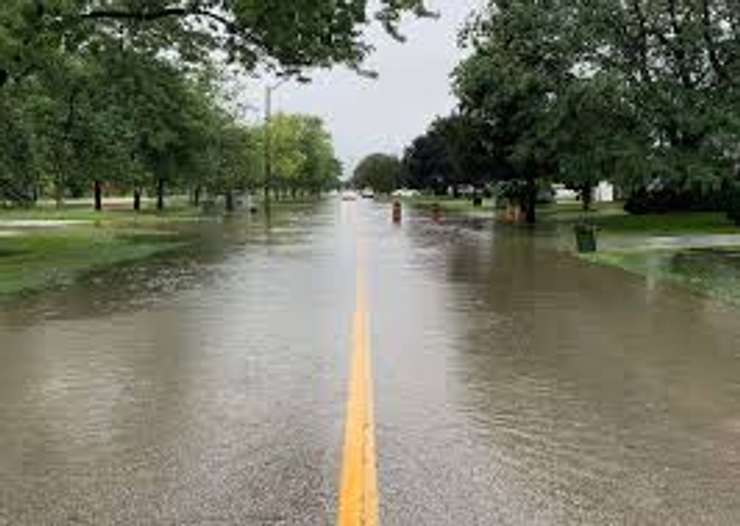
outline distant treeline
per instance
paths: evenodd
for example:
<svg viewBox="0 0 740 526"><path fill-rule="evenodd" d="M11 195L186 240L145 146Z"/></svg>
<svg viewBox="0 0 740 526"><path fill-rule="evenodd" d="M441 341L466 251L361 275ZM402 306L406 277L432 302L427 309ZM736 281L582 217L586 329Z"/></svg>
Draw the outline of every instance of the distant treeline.
<svg viewBox="0 0 740 526"><path fill-rule="evenodd" d="M422 0L382 0L371 8L366 2L239 0L178 1L174 0L33 0L4 0L0 4L0 202L31 203L41 195L58 199L95 193L97 206L105 188L132 194L134 206L139 206L141 193L157 194L160 207L166 192L189 190L195 196L205 193L229 195L268 184L272 192L316 192L336 185L341 171L322 121L307 116L277 115L266 128L246 125L233 101L224 96L221 70L233 68L246 75L260 68L301 80L308 69L343 64L360 71L370 48L364 40L361 28L374 15L391 35L398 37L398 24L404 12L426 15ZM269 181L265 180L265 165L274 166Z"/></svg>

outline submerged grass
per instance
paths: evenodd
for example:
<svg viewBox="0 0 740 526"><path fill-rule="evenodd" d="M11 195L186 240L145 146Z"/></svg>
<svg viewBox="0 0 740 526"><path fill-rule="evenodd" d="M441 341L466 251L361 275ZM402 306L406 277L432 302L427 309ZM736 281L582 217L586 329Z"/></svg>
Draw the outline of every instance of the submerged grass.
<svg viewBox="0 0 740 526"><path fill-rule="evenodd" d="M137 213L131 210L113 209L96 212L88 206L69 206L59 209L47 205L30 208L0 209L0 233L4 231L13 235L0 236L0 298L11 298L17 295L68 285L90 272L107 267L147 258L184 246L188 241L175 230L166 226L201 219L201 214L197 209L180 206L168 209L161 213L148 209ZM41 221L36 228L18 228L13 225L17 221ZM71 226L58 226L53 224L60 221L82 222ZM49 221L48 228L42 224Z"/></svg>
<svg viewBox="0 0 740 526"><path fill-rule="evenodd" d="M452 214L463 215L471 217L492 217L495 212L495 200L484 200L482 207L474 207L471 199L467 198L454 199L446 196L439 197L429 196L422 196L406 200L410 204L419 208L430 209L436 205L438 205L441 211Z"/></svg>
<svg viewBox="0 0 740 526"><path fill-rule="evenodd" d="M0 296L11 296L70 284L88 272L109 266L147 258L183 246L185 241L175 236L125 231L117 232L103 228L83 228L75 227L48 231L31 231L15 237L0 238Z"/></svg>
<svg viewBox="0 0 740 526"><path fill-rule="evenodd" d="M174 203L161 213L150 207L138 213L126 208L112 207L99 212L93 210L89 205L69 205L59 209L51 205L28 208L0 208L0 298L11 298L17 295L68 285L94 271L117 265L148 258L192 244L197 229L189 228L192 222L213 220L222 217L219 213L205 214L199 209L180 203ZM316 200L306 201L281 201L273 204L276 213L315 206ZM14 225L18 221L40 221L32 227ZM70 225L53 224L66 221L81 222Z"/></svg>
<svg viewBox="0 0 740 526"><path fill-rule="evenodd" d="M651 280L670 282L698 293L740 306L740 247L694 248L690 246L648 249L648 241L657 237L671 237L690 236L681 242L699 244L710 236L740 235L740 228L720 212L676 212L661 214L631 215L625 212L622 203L597 203L592 211L584 213L580 203L562 203L538 207L538 220L541 225L555 227L556 235L563 236L560 247L575 247L572 227L584 219L598 227L599 234L607 250L579 257L594 264L616 267ZM413 200L415 205L426 208L438 203L442 210L474 217L478 214L491 214L494 210L494 202L486 202L485 208L474 208L469 200L457 200L424 197ZM731 237L724 243L735 244Z"/></svg>
<svg viewBox="0 0 740 526"><path fill-rule="evenodd" d="M699 248L679 250L656 250L608 252L585 255L580 257L592 263L617 267L629 272L643 276L649 279L665 281L685 287L697 293L740 306L740 247L723 247L721 248Z"/></svg>

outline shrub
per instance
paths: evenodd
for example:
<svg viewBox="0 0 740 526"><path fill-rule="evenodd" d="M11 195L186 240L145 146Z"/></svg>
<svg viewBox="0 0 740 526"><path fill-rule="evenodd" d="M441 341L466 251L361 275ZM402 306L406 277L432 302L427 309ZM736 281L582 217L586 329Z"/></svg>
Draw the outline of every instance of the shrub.
<svg viewBox="0 0 740 526"><path fill-rule="evenodd" d="M728 192L727 205L726 209L728 218L736 224L740 226L740 184L735 183Z"/></svg>
<svg viewBox="0 0 740 526"><path fill-rule="evenodd" d="M721 190L708 191L692 190L682 190L666 187L650 190L643 188L633 193L625 204L625 210L632 214L638 214L665 213L673 211L685 211L708 212L725 211L728 207L728 192Z"/></svg>

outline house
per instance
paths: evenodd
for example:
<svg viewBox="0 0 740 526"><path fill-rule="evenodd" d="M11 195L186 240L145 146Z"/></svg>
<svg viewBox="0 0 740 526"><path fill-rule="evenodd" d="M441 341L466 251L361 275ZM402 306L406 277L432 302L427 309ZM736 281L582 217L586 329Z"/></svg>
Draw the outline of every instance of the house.
<svg viewBox="0 0 740 526"><path fill-rule="evenodd" d="M615 201L615 186L607 181L601 181L597 186L592 189L592 203L610 203ZM566 187L564 184L553 184L553 188L555 195L555 201L559 203L564 202L571 202L580 201L581 197L579 192Z"/></svg>

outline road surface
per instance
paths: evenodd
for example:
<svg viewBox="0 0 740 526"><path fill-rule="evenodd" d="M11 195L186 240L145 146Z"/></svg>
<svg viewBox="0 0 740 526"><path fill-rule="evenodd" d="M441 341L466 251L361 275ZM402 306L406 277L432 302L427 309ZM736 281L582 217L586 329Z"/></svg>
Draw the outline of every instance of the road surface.
<svg viewBox="0 0 740 526"><path fill-rule="evenodd" d="M366 525L740 524L740 316L736 309L611 269L588 265L556 249L544 234L448 218L437 224L422 213L408 212L402 226L391 224L389 206L374 203L330 201L279 215L269 226L254 218L203 226L203 240L193 252L98 274L70 289L0 306L0 525Z"/></svg>

